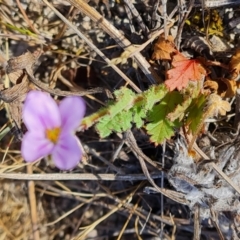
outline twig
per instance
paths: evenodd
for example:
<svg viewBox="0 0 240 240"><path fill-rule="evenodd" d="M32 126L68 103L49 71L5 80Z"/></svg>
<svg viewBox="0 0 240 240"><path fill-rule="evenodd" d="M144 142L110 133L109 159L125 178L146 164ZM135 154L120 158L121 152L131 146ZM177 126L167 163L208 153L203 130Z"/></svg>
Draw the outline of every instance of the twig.
<svg viewBox="0 0 240 240"><path fill-rule="evenodd" d="M88 202L85 198L78 196L83 194L81 193L77 193L73 192L63 191L58 188L55 187L50 184L42 183L44 182L40 181L37 183L39 187L40 185L44 190L50 190L53 192L58 194L58 196L66 197L68 198L77 200L85 203L89 203ZM156 221L162 221L168 225L173 226L173 224L170 218L165 216L163 220L159 215L160 214L154 214L152 213L148 222L150 226L156 228L157 226ZM146 216L149 215L147 211L141 208L138 208L134 214L138 216L142 219L146 220ZM191 220L185 219L174 218L174 224L183 225L189 225ZM112 206L108 203L103 202L99 201L101 202L92 202L91 204L104 207L106 208L110 208ZM120 199L115 196L109 191L107 191L107 196L111 199L112 199L118 203L122 202L121 201ZM131 203L127 203L123 206L128 210L131 210L133 206ZM95 197L99 196L96 192ZM91 196L93 195L88 195Z"/></svg>
<svg viewBox="0 0 240 240"><path fill-rule="evenodd" d="M46 226L50 226L55 224L65 218L69 215L71 214L83 206L85 203L82 203L80 204L75 207L71 209L67 212L62 215L58 218L53 221L46 224L44 225ZM93 199L89 199L89 202L93 201L91 200Z"/></svg>
<svg viewBox="0 0 240 240"><path fill-rule="evenodd" d="M200 7L207 8L205 7L209 8L222 7L228 5L240 4L240 1L238 0L197 0L199 1L195 1L194 7Z"/></svg>
<svg viewBox="0 0 240 240"><path fill-rule="evenodd" d="M236 94L236 101L235 114L234 123L234 127L237 129L240 124L240 89L237 89Z"/></svg>
<svg viewBox="0 0 240 240"><path fill-rule="evenodd" d="M214 162L209 162L209 163L214 170L224 179L225 179L225 180L234 190L240 194L240 190L238 186L221 170ZM211 159L196 145L198 144L194 143L193 147L196 152L204 159L206 160Z"/></svg>
<svg viewBox="0 0 240 240"><path fill-rule="evenodd" d="M136 45L136 50L135 50L130 54L130 58L131 57L135 55L136 57L136 53L138 53L144 49L147 45L154 41L154 39L155 39L165 31L164 28L162 28L158 30L153 32L154 33L149 34L149 38L150 37L147 41L140 45ZM168 30L174 25L175 21L176 20L172 20L166 27L167 31Z"/></svg>
<svg viewBox="0 0 240 240"><path fill-rule="evenodd" d="M135 150L133 151L139 154L137 155L139 155L147 162L158 170L161 171L162 169L157 163L153 161L148 157L138 148L137 144L134 144L135 140L134 137L130 131L129 130L126 134L126 139L125 144L126 142L127 146L131 148L131 150ZM122 134L116 134L119 136Z"/></svg>
<svg viewBox="0 0 240 240"><path fill-rule="evenodd" d="M146 34L150 31L149 30L145 24L144 23L142 19L142 18L133 4L132 1L128 0L123 0L124 3L131 12L133 16L136 20L141 28L144 34Z"/></svg>
<svg viewBox="0 0 240 240"><path fill-rule="evenodd" d="M213 224L216 228L220 238L220 240L224 240L225 238L219 226L217 216L216 218L216 214L215 212L212 208L211 206L210 208L211 215L213 223Z"/></svg>
<svg viewBox="0 0 240 240"><path fill-rule="evenodd" d="M129 26L131 33L135 33L136 32L132 19L133 18L132 15L133 15L132 12L131 12L129 7L125 4L124 5L125 9L127 16L127 17L129 20Z"/></svg>
<svg viewBox="0 0 240 240"><path fill-rule="evenodd" d="M34 42L36 44L46 44L46 41L42 36L38 35L38 38L33 37L28 35L20 34L14 34L0 33L0 37L3 38L7 38L12 39L18 41L25 41L29 43L29 44ZM0 62L2 62L1 59Z"/></svg>
<svg viewBox="0 0 240 240"><path fill-rule="evenodd" d="M63 21L64 21L66 25L68 25L71 29L75 31L75 33L87 43L91 49L95 51L99 56L103 58L105 62L115 70L126 82L128 84L138 93L142 92L141 91L123 72L115 65L112 63L110 59L109 59L86 37L71 23L58 11L46 0L41 0ZM101 17L97 20L101 21L102 19L102 17ZM101 16L97 11L96 13L100 16ZM86 3L85 4L88 6Z"/></svg>
<svg viewBox="0 0 240 240"><path fill-rule="evenodd" d="M124 173L121 168L117 167L109 161L101 156L100 155L100 154L95 151L96 150L90 148L86 145L83 147L88 150L86 151L88 152L97 158L104 163L112 170L120 174L123 174Z"/></svg>
<svg viewBox="0 0 240 240"><path fill-rule="evenodd" d="M194 209L194 238L192 239L196 240L200 240L201 231L200 222L199 223L200 219L200 208L198 204L197 204Z"/></svg>
<svg viewBox="0 0 240 240"><path fill-rule="evenodd" d="M136 181L145 180L147 179L145 175L143 174L129 174L125 175L121 174L118 175L114 174L98 174L78 173L80 174L72 173L74 174L66 173L59 173L43 174L39 174L9 173L0 173L0 178L6 179L23 180L47 181L49 180L53 181L60 180L76 180L83 181L81 180L92 181L100 180L103 181ZM161 178L161 175L158 173L154 174L149 175L152 179L156 179Z"/></svg>
<svg viewBox="0 0 240 240"><path fill-rule="evenodd" d="M137 234L137 239L139 240L143 240L140 236L138 227L139 223L139 217L137 216L134 224L135 230L136 236Z"/></svg>
<svg viewBox="0 0 240 240"><path fill-rule="evenodd" d="M6 238L7 236L10 240L14 240L16 238L4 224L2 220L1 219L0 217L0 223L1 233L3 230Z"/></svg>
<svg viewBox="0 0 240 240"><path fill-rule="evenodd" d="M28 193L30 206L31 214L32 225L33 233L34 240L40 240L40 238L38 226L38 216L36 207L37 203L36 205L35 187L35 183L33 181L29 181L28 184ZM30 165L27 165L27 170L28 174L32 174L33 170L32 169L32 164L28 164Z"/></svg>
<svg viewBox="0 0 240 240"><path fill-rule="evenodd" d="M158 13L159 3L160 5L160 0L157 0L154 2L152 15L151 20L151 26L154 30L154 28L156 29L160 27L161 25L161 21L160 23L161 17Z"/></svg>
<svg viewBox="0 0 240 240"><path fill-rule="evenodd" d="M175 223L173 218L170 212L170 219L172 223L173 229L172 228L171 240L175 240L176 232L177 228L176 223Z"/></svg>
<svg viewBox="0 0 240 240"><path fill-rule="evenodd" d="M85 1L81 0L67 0L87 16L88 16L96 23L106 32L123 48L129 47L132 43L127 39L125 38L123 34L119 31L96 11L96 10L88 5ZM139 53L138 53L134 55L134 59L145 75L152 84L161 82L161 80L157 74L145 58ZM47 0L43 0L44 2Z"/></svg>
<svg viewBox="0 0 240 240"><path fill-rule="evenodd" d="M161 157L162 163L162 168L165 168L165 158L166 144L166 140L165 140L162 145L162 150L163 148L162 155L162 159ZM164 214L164 198L162 194L161 195L161 200L160 198L161 204L161 215L163 218ZM160 236L161 240L163 237L164 229L164 225L161 221L161 229ZM161 188L164 188L164 173L162 170L161 186Z"/></svg>
<svg viewBox="0 0 240 240"><path fill-rule="evenodd" d="M131 149L134 154L138 159L141 166L143 172L147 178L148 180L157 191L167 197L173 200L182 204L187 205L188 202L187 201L184 194L173 191L166 189L160 188L156 185L148 171L147 167L143 158L142 157L142 152L138 147L135 139L131 131L128 131L128 137L127 139L128 141L132 147Z"/></svg>
<svg viewBox="0 0 240 240"><path fill-rule="evenodd" d="M66 17L68 19L71 21L72 21L72 20L75 16L76 15L76 11L74 11L74 7L71 7L69 10L69 11ZM61 29L56 37L56 39L58 39L62 38L67 28L67 26L64 22L64 24L61 28ZM70 15L71 13L72 15L72 16Z"/></svg>
<svg viewBox="0 0 240 240"><path fill-rule="evenodd" d="M163 15L164 23L164 35L166 41L168 36L167 21L167 0L162 0Z"/></svg>
<svg viewBox="0 0 240 240"><path fill-rule="evenodd" d="M18 0L16 0L18 6L20 11L21 11L22 14L26 22L32 30L33 31L35 31L33 32L39 34L39 30L38 32L34 27L26 14L26 13L22 7L20 1Z"/></svg>
<svg viewBox="0 0 240 240"><path fill-rule="evenodd" d="M126 221L119 234L118 233L118 237L117 240L121 240L124 233L127 227L127 226L132 218L133 216L133 215L138 207L138 206L140 199L139 197L138 199L132 210L131 212L130 210L130 213Z"/></svg>
<svg viewBox="0 0 240 240"><path fill-rule="evenodd" d="M188 17L194 5L195 0L190 0L188 9L185 15L184 16L181 20L181 21L178 31L176 38L176 45L179 50L181 39L182 31L185 24L186 20Z"/></svg>
<svg viewBox="0 0 240 240"><path fill-rule="evenodd" d="M8 60L6 68L7 74L12 73L17 71L18 70L23 70L27 73L30 80L33 83L38 87L43 90L54 95L61 96L70 96L74 95L78 96L82 96L90 94L103 92L106 91L102 88L96 88L87 90L73 91L75 92L67 91L63 91L58 89L54 89L50 88L43 83L43 82L36 80L33 74L33 67L36 63L42 52L41 50L36 50L35 52L31 53L32 52L27 52L24 54L14 58ZM22 82L9 89L1 91L0 94L0 99L4 100L6 102L12 102L14 99L19 97L22 91L22 95L26 86L27 82L22 80ZM16 86L18 91L15 90Z"/></svg>
<svg viewBox="0 0 240 240"><path fill-rule="evenodd" d="M119 210L127 203L130 201L138 189L142 186L143 182L139 184L130 194L115 207L110 211L107 213L102 217L97 219L96 221L86 228L85 229L76 239L77 240L82 240L86 239L86 236L99 224L113 214Z"/></svg>
<svg viewBox="0 0 240 240"><path fill-rule="evenodd" d="M125 143L126 139L124 135L120 143L121 144L118 144L117 148L111 158L110 162L113 163L115 160L119 155L122 148Z"/></svg>

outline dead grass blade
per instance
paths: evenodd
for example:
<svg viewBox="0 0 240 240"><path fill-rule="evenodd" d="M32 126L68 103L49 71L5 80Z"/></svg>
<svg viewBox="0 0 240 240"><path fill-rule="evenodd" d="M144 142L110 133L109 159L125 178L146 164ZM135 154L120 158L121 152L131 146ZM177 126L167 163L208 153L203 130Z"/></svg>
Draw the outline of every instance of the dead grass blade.
<svg viewBox="0 0 240 240"><path fill-rule="evenodd" d="M32 222L32 226L33 236L34 240L40 240L40 236L39 231L38 222L37 205L35 193L35 185L34 181L29 181L28 184L28 194L30 206L31 218ZM30 165L27 165L27 172L30 174L32 174L33 170L32 164L28 164Z"/></svg>
<svg viewBox="0 0 240 240"><path fill-rule="evenodd" d="M122 34L111 24L93 8L88 5L85 1L81 0L68 0L71 4L77 8L83 13L89 17L95 22L107 33L116 41L116 43L124 49L132 45L130 41L123 36L125 35ZM141 54L137 52L134 56L135 61L151 83L159 83L162 81L150 65L146 60Z"/></svg>
<svg viewBox="0 0 240 240"><path fill-rule="evenodd" d="M21 180L34 180L36 181L41 180L49 181L49 180L53 181L60 180L70 180L68 181L75 180L90 180L94 181L98 180L109 181L136 181L145 180L147 179L145 175L143 174L130 174L132 175L126 174L127 175L119 174L120 175L112 174L98 174L78 173L80 174L74 173L61 173L41 174L37 174L11 173L4 173L0 172L0 178L10 179ZM149 176L153 179L160 178L160 174L152 174ZM4 168L5 171L8 168ZM21 165L20 167L21 167L25 165Z"/></svg>
<svg viewBox="0 0 240 240"><path fill-rule="evenodd" d="M61 19L61 20L65 22L65 24L69 27L81 38L87 43L90 48L96 52L99 56L103 58L105 62L115 70L126 82L126 84L129 84L136 92L140 93L141 91L123 72L115 65L111 63L110 59L107 58L92 42L83 34L70 22L55 8L54 8L52 4L51 4L46 0L41 0Z"/></svg>
<svg viewBox="0 0 240 240"><path fill-rule="evenodd" d="M90 225L76 238L73 240L85 240L87 236L92 230L96 228L96 226L113 214L122 208L126 203L131 202L132 198L136 192L143 184L143 182L139 184L125 199L109 212L107 214L100 218Z"/></svg>
<svg viewBox="0 0 240 240"><path fill-rule="evenodd" d="M200 240L201 233L200 220L200 208L198 204L196 207L195 205L194 220L194 239L196 240Z"/></svg>
<svg viewBox="0 0 240 240"><path fill-rule="evenodd" d="M126 230L127 226L128 225L130 221L138 206L140 199L140 197L137 201L137 202L134 206L127 219L123 227L122 226L122 230L121 230L117 239L117 240L121 240L122 236L123 235L125 230Z"/></svg>

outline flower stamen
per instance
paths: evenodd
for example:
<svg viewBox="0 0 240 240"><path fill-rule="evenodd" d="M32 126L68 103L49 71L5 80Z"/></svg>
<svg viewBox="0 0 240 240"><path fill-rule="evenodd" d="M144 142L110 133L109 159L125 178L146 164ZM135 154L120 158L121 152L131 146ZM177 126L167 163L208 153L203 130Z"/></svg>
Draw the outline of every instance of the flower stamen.
<svg viewBox="0 0 240 240"><path fill-rule="evenodd" d="M48 139L55 144L58 142L59 134L60 136L61 128L59 127L57 127L53 129L47 129L46 131L46 135L47 139Z"/></svg>

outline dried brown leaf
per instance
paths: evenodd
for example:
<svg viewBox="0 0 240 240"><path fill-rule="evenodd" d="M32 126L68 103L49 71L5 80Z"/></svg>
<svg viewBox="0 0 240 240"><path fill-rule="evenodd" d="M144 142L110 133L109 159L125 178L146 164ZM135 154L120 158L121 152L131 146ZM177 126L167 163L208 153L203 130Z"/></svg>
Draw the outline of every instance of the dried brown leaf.
<svg viewBox="0 0 240 240"><path fill-rule="evenodd" d="M231 106L229 102L222 99L223 98L216 94L211 94L209 97L207 105L208 105L208 108L209 116L219 116L217 115L225 116L227 112L231 110Z"/></svg>
<svg viewBox="0 0 240 240"><path fill-rule="evenodd" d="M236 52L232 57L229 64L229 69L232 73L233 71L233 74L238 75L240 71L240 49L239 47L236 51Z"/></svg>
<svg viewBox="0 0 240 240"><path fill-rule="evenodd" d="M21 129L22 112L22 101L24 100L25 96L22 95L22 96L9 103L9 107L8 105L10 117L13 121L14 119L15 124L17 125L17 129Z"/></svg>
<svg viewBox="0 0 240 240"><path fill-rule="evenodd" d="M210 91L215 93L216 91L217 93L218 87L218 83L216 81L209 79L207 79L204 83L204 89L209 89Z"/></svg>
<svg viewBox="0 0 240 240"><path fill-rule="evenodd" d="M206 89L210 89L212 93L217 93L220 97L225 98L229 98L234 97L238 88L240 88L240 82L237 82L237 81L225 78L222 78L220 79L213 80L209 79L204 82L204 88Z"/></svg>
<svg viewBox="0 0 240 240"><path fill-rule="evenodd" d="M225 83L227 87L226 91L223 92L219 95L224 98L229 98L234 97L238 88L240 88L240 83L234 80L230 80L230 79L229 79L224 78L220 80Z"/></svg>
<svg viewBox="0 0 240 240"><path fill-rule="evenodd" d="M23 79L20 83L15 85L12 87L8 89L2 90L0 93L0 98L4 101L10 104L8 105L10 118L16 123L18 129L20 129L21 124L21 120L22 110L21 112L22 106L22 102L24 99L26 94L29 90L28 82L27 79L27 75L25 75Z"/></svg>
<svg viewBox="0 0 240 240"><path fill-rule="evenodd" d="M175 45L173 41L174 40L172 36L169 35L165 41L165 37L162 35L161 35L158 40L155 44L154 47L154 51L152 55L152 59L157 60L171 60L171 54L172 54L177 51L176 50Z"/></svg>
<svg viewBox="0 0 240 240"><path fill-rule="evenodd" d="M21 124L22 108L22 102L25 98L26 93L29 91L29 85L28 76L24 69L28 68L32 68L41 53L41 51L35 51L34 53L28 52L24 54L17 57L12 58L8 60L6 68L6 72L7 72L10 80L14 85L10 88L1 90L0 93L0 99L9 104L8 106L10 118L16 123L18 129L20 129Z"/></svg>

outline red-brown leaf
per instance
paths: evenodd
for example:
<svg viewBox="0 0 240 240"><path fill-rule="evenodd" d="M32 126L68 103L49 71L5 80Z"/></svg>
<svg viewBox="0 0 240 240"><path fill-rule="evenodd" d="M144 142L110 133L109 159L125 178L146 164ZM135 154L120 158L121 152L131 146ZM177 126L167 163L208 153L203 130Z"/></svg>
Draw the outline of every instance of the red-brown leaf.
<svg viewBox="0 0 240 240"><path fill-rule="evenodd" d="M206 70L202 67L199 61L195 59L190 60L185 57L180 53L177 53L173 58L172 64L173 68L167 71L167 79L165 82L166 86L168 87L170 91L172 91L176 88L179 90L185 88L190 80L195 81L200 81L205 73L206 75Z"/></svg>

